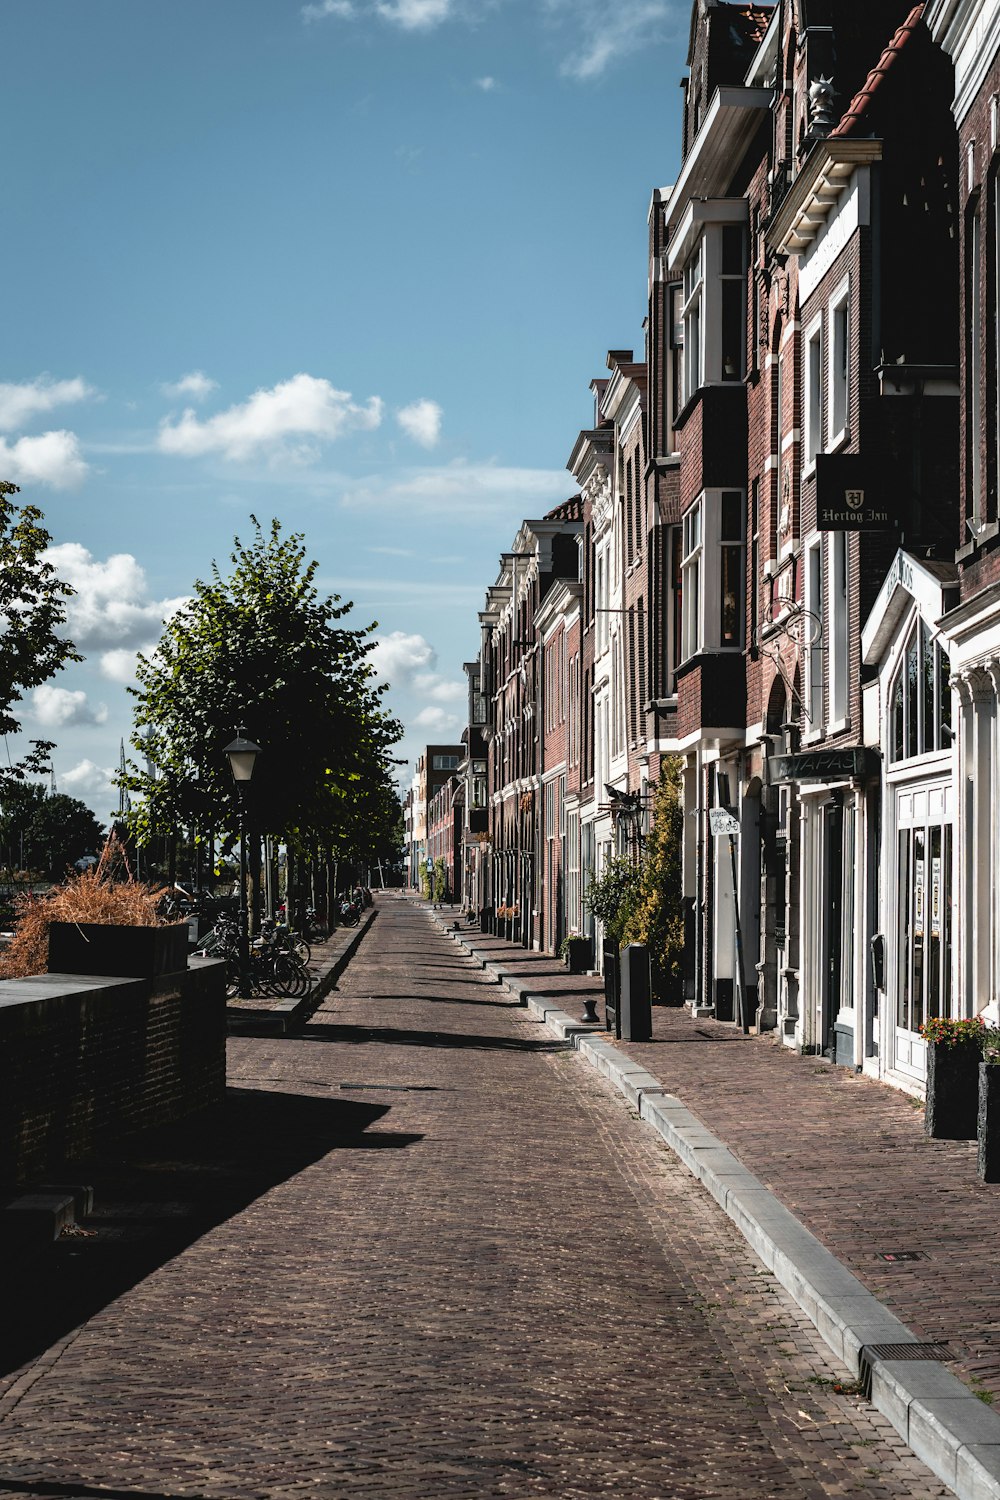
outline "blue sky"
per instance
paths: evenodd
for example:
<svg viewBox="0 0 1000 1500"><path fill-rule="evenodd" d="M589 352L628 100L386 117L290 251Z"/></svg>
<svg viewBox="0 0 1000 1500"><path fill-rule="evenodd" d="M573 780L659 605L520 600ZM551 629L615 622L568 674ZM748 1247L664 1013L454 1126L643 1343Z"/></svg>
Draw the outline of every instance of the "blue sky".
<svg viewBox="0 0 1000 1500"><path fill-rule="evenodd" d="M461 664L478 649L476 612L522 517L539 515L574 491L564 466L578 430L593 420L589 381L603 372L607 348L642 347L648 198L675 174L689 6L663 0L249 0L6 0L0 25L5 61L3 362L0 366L0 472L44 511L59 571L77 586L70 631L87 659L24 701L24 732L54 739L57 784L107 816L118 800L107 782L132 723L128 684L137 650L155 644L163 617L257 515L303 533L325 589L355 600L354 623L378 621L376 661L407 730L401 756L457 734L463 709Z"/></svg>

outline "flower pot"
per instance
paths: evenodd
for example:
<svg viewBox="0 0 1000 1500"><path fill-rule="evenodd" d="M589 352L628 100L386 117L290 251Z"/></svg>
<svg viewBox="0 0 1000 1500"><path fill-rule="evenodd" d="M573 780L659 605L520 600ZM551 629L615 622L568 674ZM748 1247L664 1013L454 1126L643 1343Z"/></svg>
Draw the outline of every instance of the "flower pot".
<svg viewBox="0 0 1000 1500"><path fill-rule="evenodd" d="M1000 1182L1000 1066L981 1062L979 1070L978 1121L978 1147L977 1172L979 1180L985 1182Z"/></svg>
<svg viewBox="0 0 1000 1500"><path fill-rule="evenodd" d="M927 1043L927 1063L925 1117L925 1131L928 1136L942 1139L973 1140L977 1139L977 1124L979 1101L979 1069L981 1054L979 1045L974 1041L961 1041L951 1045L935 1042Z"/></svg>
<svg viewBox="0 0 1000 1500"><path fill-rule="evenodd" d="M188 958L188 923L184 922L161 927L61 922L52 922L49 931L48 972L146 978L152 978L186 969Z"/></svg>

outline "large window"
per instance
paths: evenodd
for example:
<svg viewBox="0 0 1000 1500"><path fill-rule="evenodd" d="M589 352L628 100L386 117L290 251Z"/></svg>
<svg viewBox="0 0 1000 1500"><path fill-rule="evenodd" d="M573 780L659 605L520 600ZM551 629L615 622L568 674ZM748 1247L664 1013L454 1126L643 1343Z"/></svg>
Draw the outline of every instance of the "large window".
<svg viewBox="0 0 1000 1500"><path fill-rule="evenodd" d="M683 325L684 379L684 396L685 402L703 383L702 302L704 280L704 258L705 242L702 238L684 270L682 315Z"/></svg>
<svg viewBox="0 0 1000 1500"><path fill-rule="evenodd" d="M890 733L889 758L891 762L947 750L951 744L951 701L949 661L937 641L933 640L923 620L918 619L913 625L900 662L890 687Z"/></svg>
<svg viewBox="0 0 1000 1500"><path fill-rule="evenodd" d="M977 204L966 220L966 304L968 321L967 330L967 433L969 497L965 508L974 530L978 531L984 512L982 489L981 426L983 408L982 389L982 366L981 223Z"/></svg>
<svg viewBox="0 0 1000 1500"><path fill-rule="evenodd" d="M692 656L702 647L701 611L702 539L702 514L703 502L699 501L684 515L682 523L682 551L681 570L682 592L682 660Z"/></svg>
<svg viewBox="0 0 1000 1500"><path fill-rule="evenodd" d="M830 303L829 431L828 445L831 449L840 445L847 433L850 344L850 301L849 284L845 282Z"/></svg>
<svg viewBox="0 0 1000 1500"><path fill-rule="evenodd" d="M671 342L676 353L682 354L683 384L682 401L687 402L703 384L742 381L746 372L747 342L747 252L746 201L741 199L709 201L699 205L704 226L683 267L680 318L676 320Z"/></svg>
<svg viewBox="0 0 1000 1500"><path fill-rule="evenodd" d="M807 548L805 560L805 607L803 625L803 640L805 651L805 715L809 733L816 733L821 729L823 720L823 630L822 565L822 541L818 538Z"/></svg>
<svg viewBox="0 0 1000 1500"><path fill-rule="evenodd" d="M681 568L681 653L684 660L703 650L742 649L744 633L745 544L744 492L734 491L706 491L682 519Z"/></svg>
<svg viewBox="0 0 1000 1500"><path fill-rule="evenodd" d="M823 352L822 317L818 317L806 334L805 387L805 438L804 461L807 466L812 465L822 448L823 370Z"/></svg>
<svg viewBox="0 0 1000 1500"><path fill-rule="evenodd" d="M831 728L835 729L844 725L849 711L848 690L849 620L848 613L848 538L846 532L832 532L828 534L829 568L827 600L828 604L828 621L824 634L830 645L828 693Z"/></svg>

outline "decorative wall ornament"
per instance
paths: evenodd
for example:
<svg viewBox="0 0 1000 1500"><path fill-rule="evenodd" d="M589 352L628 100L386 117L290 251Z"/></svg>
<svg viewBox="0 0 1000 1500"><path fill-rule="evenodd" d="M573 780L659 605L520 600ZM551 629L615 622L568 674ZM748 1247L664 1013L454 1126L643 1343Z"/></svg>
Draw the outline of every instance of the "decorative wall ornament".
<svg viewBox="0 0 1000 1500"><path fill-rule="evenodd" d="M811 134L826 136L836 123L836 116L834 108L835 92L831 78L818 77L811 82L809 89L809 122Z"/></svg>

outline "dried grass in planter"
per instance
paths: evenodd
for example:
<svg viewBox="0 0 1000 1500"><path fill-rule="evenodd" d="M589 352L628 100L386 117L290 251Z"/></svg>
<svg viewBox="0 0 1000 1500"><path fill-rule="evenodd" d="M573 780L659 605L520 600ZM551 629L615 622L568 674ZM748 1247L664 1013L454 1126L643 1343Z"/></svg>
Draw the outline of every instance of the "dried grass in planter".
<svg viewBox="0 0 1000 1500"><path fill-rule="evenodd" d="M15 900L16 928L12 942L0 955L0 978L19 978L47 972L49 925L55 921L130 926L158 926L171 925L159 914L158 905L167 887L153 887L134 880L121 840L112 835L105 844L97 864L67 880L65 884L44 896L25 894Z"/></svg>

